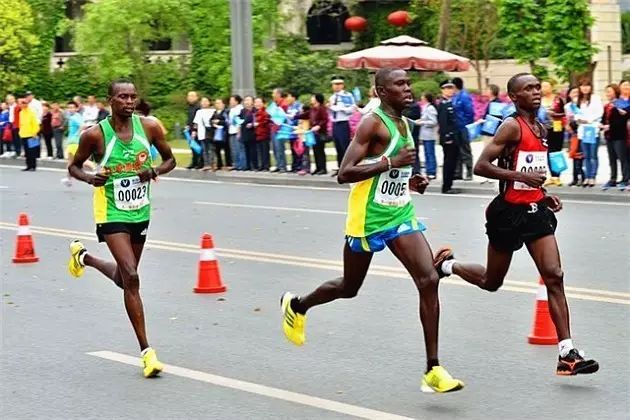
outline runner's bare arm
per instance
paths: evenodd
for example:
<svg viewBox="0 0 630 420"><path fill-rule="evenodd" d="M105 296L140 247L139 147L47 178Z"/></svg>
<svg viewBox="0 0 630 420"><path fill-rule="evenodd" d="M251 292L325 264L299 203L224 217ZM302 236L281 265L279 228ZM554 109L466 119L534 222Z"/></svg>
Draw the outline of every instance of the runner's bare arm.
<svg viewBox="0 0 630 420"><path fill-rule="evenodd" d="M165 138L164 132L157 121L143 117L141 120L145 131L148 135L151 144L153 144L157 149L162 159L162 163L156 167L149 170L142 171L138 174L143 182L169 172L176 167L176 162L171 149Z"/></svg>
<svg viewBox="0 0 630 420"><path fill-rule="evenodd" d="M545 176L536 172L522 172L502 168L492 163L504 153L506 147L509 147L518 143L520 136L520 128L518 122L512 118L508 118L499 128L491 143L485 147L474 168L474 174L488 178L509 181L517 181L522 182L531 187L540 187L545 180Z"/></svg>
<svg viewBox="0 0 630 420"><path fill-rule="evenodd" d="M370 144L373 139L377 138L379 129L382 123L378 117L372 116L367 116L360 123L356 133L355 137L351 142L340 166L337 179L340 184L359 182L373 177L389 169L387 160L381 160L375 163L360 165L360 162L367 156ZM392 168L395 168L410 165L416 160L412 149L402 149L398 154L390 159Z"/></svg>
<svg viewBox="0 0 630 420"><path fill-rule="evenodd" d="M98 125L96 125L81 133L77 152L73 157L73 159L68 168L69 173L72 177L97 187L103 186L109 176L99 173L94 175L86 173L83 169L83 165L88 158L94 153L98 141L102 139L102 134Z"/></svg>

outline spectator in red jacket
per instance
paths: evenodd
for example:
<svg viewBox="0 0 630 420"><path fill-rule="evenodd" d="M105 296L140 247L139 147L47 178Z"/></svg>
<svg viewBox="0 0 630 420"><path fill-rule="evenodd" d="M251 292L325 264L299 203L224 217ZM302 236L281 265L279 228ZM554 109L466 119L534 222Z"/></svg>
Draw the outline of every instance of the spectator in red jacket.
<svg viewBox="0 0 630 420"><path fill-rule="evenodd" d="M266 110L263 98L257 97L254 102L255 113L254 116L254 121L258 166L255 170L262 171L269 171L270 167L270 155L271 121L269 115Z"/></svg>

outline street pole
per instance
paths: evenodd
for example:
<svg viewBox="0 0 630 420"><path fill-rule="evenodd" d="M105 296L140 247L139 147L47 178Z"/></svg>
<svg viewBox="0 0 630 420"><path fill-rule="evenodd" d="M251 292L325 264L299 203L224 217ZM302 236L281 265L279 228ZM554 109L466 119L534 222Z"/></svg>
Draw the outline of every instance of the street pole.
<svg viewBox="0 0 630 420"><path fill-rule="evenodd" d="M254 76L253 69L253 51L252 46L253 42L251 0L230 0L231 32L231 46L232 82L233 94L237 94L243 97L249 95L255 96Z"/></svg>

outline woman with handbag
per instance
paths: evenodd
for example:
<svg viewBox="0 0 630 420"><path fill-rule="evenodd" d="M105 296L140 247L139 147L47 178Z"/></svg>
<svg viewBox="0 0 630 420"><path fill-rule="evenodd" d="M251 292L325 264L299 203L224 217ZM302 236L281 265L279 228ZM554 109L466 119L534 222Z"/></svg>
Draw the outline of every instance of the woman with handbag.
<svg viewBox="0 0 630 420"><path fill-rule="evenodd" d="M576 116L575 120L578 124L578 137L581 141L584 154L585 172L585 180L582 187L591 187L595 186L598 163L599 129L599 124L603 115L603 106L601 101L598 96L592 94L592 84L590 80L584 79L579 83L578 105L580 108L580 113Z"/></svg>

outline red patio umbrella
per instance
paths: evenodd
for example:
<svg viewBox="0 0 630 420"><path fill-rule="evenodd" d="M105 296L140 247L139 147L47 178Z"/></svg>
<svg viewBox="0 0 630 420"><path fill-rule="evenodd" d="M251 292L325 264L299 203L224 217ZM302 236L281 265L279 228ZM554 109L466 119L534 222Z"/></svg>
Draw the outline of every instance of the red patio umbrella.
<svg viewBox="0 0 630 420"><path fill-rule="evenodd" d="M378 46L342 55L338 58L337 67L344 69L359 69L364 68L372 70L388 67L399 67L407 70L428 71L447 71L452 72L465 71L469 69L470 64L467 58L428 46L427 42L409 36L403 35L380 42Z"/></svg>

